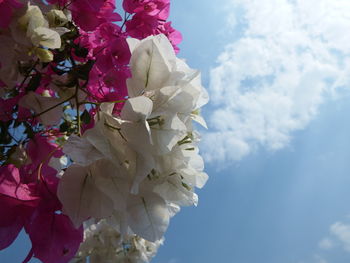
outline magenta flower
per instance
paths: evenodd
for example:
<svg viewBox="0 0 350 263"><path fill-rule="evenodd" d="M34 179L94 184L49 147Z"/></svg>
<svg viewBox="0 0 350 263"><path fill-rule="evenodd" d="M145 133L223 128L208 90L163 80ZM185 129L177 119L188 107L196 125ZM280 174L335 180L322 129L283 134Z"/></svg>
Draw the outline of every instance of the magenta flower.
<svg viewBox="0 0 350 263"><path fill-rule="evenodd" d="M14 9L22 8L23 4L17 0L0 0L0 18L1 16L0 23L0 28L4 28L6 29L9 25L11 21L13 15Z"/></svg>
<svg viewBox="0 0 350 263"><path fill-rule="evenodd" d="M0 223L0 249L4 249L14 241L26 222L27 218L33 211L37 205L39 200L38 196L33 196L29 186L21 183L19 171L14 165L8 165L0 167L0 206L1 210Z"/></svg>
<svg viewBox="0 0 350 263"><path fill-rule="evenodd" d="M75 229L70 219L65 215L61 214L57 214L54 212L48 212L44 213L38 213L34 215L30 224L25 227L32 243L32 249L35 257L39 258L42 262L49 263L68 263L72 257L73 258L83 238L83 232L82 225L79 229Z"/></svg>
<svg viewBox="0 0 350 263"><path fill-rule="evenodd" d="M77 0L73 1L70 7L74 21L76 22L79 27L86 31L91 31L95 29L103 23L110 22L121 21L122 19L120 15L114 12L115 8L114 0Z"/></svg>
<svg viewBox="0 0 350 263"><path fill-rule="evenodd" d="M27 152L31 163L23 166L19 169L12 165L7 165L0 168L0 206L2 213L0 219L0 249L6 248L14 241L20 231L24 227L32 242L32 249L29 254L27 260L34 256L40 259L45 263L66 263L74 256L83 238L83 228L75 229L69 218L61 213L62 206L56 195L59 178L56 177L57 171L48 165L51 157L60 157L64 154L48 138L38 135L28 143Z"/></svg>
<svg viewBox="0 0 350 263"><path fill-rule="evenodd" d="M159 19L158 21L157 17L151 16L146 15L142 13L136 13L132 18L132 19L127 21L126 23L126 27L127 31L130 36L138 39L142 39L148 37L146 36L155 35L156 31L159 24Z"/></svg>
<svg viewBox="0 0 350 263"><path fill-rule="evenodd" d="M137 14L141 13L149 15L161 20L166 20L169 16L170 4L170 0L124 0L123 3L123 8L129 13L137 13Z"/></svg>
<svg viewBox="0 0 350 263"><path fill-rule="evenodd" d="M176 53L178 53L180 49L179 49L177 45L181 43L182 39L182 35L181 32L175 29L171 26L171 22L168 22L161 24L158 28L159 33L161 33L167 36L167 37L171 43Z"/></svg>

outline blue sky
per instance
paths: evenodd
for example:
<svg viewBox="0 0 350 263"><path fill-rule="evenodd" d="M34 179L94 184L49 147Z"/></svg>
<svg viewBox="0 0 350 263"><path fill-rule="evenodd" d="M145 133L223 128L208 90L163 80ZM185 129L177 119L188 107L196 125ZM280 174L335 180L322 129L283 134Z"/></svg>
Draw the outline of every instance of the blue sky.
<svg viewBox="0 0 350 263"><path fill-rule="evenodd" d="M211 95L211 102L203 111L209 125L208 131L203 131L202 151L207 161L207 169L210 179L204 189L199 191L199 206L195 208L185 208L173 218L167 233L165 241L153 263L210 263L214 262L255 263L345 263L350 261L350 160L350 95L349 91L350 83L350 41L347 32L350 27L350 2L346 0L222 0L219 6L216 1L204 0L179 1L173 0L172 5L172 24L183 33L184 38L179 55L187 60L189 65L202 71L204 84ZM0 262L20 262L30 247L23 234L12 247L0 253Z"/></svg>
<svg viewBox="0 0 350 263"><path fill-rule="evenodd" d="M199 192L200 202L198 208L186 208L174 218L166 235L166 242L155 259L155 263L229 262L246 263L342 263L350 261L350 198L349 183L350 129L348 81L345 70L348 66L349 48L341 29L350 25L350 21L345 10L350 10L349 1L275 1L271 0L249 1L222 1L219 7L217 2L195 0L185 4L179 1L173 3L173 22L184 34L181 56L185 57L190 65L203 71L203 80L211 95L211 102L204 111L210 129L204 135L202 149L207 158L207 169L210 179L205 188ZM220 140L228 147L221 153ZM234 102L241 99L242 103Z"/></svg>

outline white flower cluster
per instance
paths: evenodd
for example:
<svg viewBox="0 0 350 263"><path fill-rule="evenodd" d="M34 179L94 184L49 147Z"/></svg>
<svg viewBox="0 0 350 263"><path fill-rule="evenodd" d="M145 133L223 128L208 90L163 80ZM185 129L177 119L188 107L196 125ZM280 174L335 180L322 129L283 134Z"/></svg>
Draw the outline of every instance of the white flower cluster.
<svg viewBox="0 0 350 263"><path fill-rule="evenodd" d="M0 32L0 42L2 47L0 51L1 63L0 79L9 87L13 86L18 82L20 74L18 67L18 61L25 62L33 58L39 58L41 62L49 62L53 60L53 53L48 49L57 49L61 47L61 35L68 30L62 26L70 20L70 14L57 9L45 10L49 7L45 5L31 5L28 1L28 5L16 11L8 29Z"/></svg>
<svg viewBox="0 0 350 263"><path fill-rule="evenodd" d="M150 255L157 249L168 226L170 217L180 210L180 206L197 205L198 198L193 189L203 187L209 177L203 172L204 166L203 161L198 152L197 144L199 140L198 133L194 130L192 120L196 121L205 126L205 121L199 116L199 110L208 100L208 96L201 84L200 73L188 67L185 62L177 58L169 41L163 34L146 38L141 41L129 39L129 45L132 52L131 62L132 78L127 81L129 96L118 118L112 114L113 104L102 104L95 120L95 126L85 132L82 137L72 135L62 149L74 162L64 173L59 184L58 195L63 205L63 212L69 215L75 225L79 226L88 219L99 223L90 225L85 234L85 239L77 255L82 260L89 255L91 260L110 253L116 257L121 248L125 252L122 244L136 242L132 247L146 252L150 246ZM150 256L145 252L139 252L138 256L127 262L147 262ZM118 241L103 241L93 242L96 232L104 238L112 234ZM109 246L100 246L106 242ZM90 262L101 262L97 260Z"/></svg>
<svg viewBox="0 0 350 263"><path fill-rule="evenodd" d="M90 255L89 262L92 263L116 263L114 262L123 263L138 263L149 262L155 255L159 246L163 243L163 239L155 242L150 242L138 236L134 235L122 237L119 232L112 227L105 220L101 220L95 224L89 221L85 223L84 242L81 246L79 251L75 258L71 260L71 263L85 263Z"/></svg>

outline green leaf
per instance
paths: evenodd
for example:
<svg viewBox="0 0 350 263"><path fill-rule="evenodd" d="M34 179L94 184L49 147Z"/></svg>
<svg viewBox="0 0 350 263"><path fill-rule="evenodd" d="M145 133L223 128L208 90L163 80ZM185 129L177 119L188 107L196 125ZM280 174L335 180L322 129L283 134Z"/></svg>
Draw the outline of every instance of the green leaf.
<svg viewBox="0 0 350 263"><path fill-rule="evenodd" d="M80 117L82 122L85 124L89 124L91 120L91 117L87 110L84 110L84 111Z"/></svg>

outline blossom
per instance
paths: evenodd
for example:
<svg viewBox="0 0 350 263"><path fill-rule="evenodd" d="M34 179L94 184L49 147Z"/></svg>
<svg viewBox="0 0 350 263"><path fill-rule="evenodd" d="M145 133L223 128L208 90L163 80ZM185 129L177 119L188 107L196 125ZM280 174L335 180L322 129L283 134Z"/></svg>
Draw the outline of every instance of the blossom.
<svg viewBox="0 0 350 263"><path fill-rule="evenodd" d="M95 224L91 219L85 225L84 241L81 245L78 253L72 262L75 263L80 262L86 258L84 257L90 256L90 262L95 263L102 262L123 262L138 263L149 262L155 255L159 246L163 243L163 239L156 242L150 242L144 239L134 235L129 235L122 239L122 235L112 226L108 220L102 220Z"/></svg>
<svg viewBox="0 0 350 263"><path fill-rule="evenodd" d="M100 25L106 22L113 22L122 20L121 16L117 13L114 12L115 8L114 0L75 0L69 6L70 11L71 9L73 19L82 29L86 31L90 31L96 29Z"/></svg>
<svg viewBox="0 0 350 263"><path fill-rule="evenodd" d="M28 3L27 9L24 15L18 18L13 20L10 27L12 35L17 42L24 45L31 45L38 46L40 45L52 49L60 48L61 44L60 34L54 30L50 28L48 23L39 7Z"/></svg>
<svg viewBox="0 0 350 263"><path fill-rule="evenodd" d="M19 171L14 165L8 165L0 168L0 176L1 180L0 189L0 203L2 208L3 214L0 221L0 235L3 237L0 242L0 247L1 249L5 248L11 244L17 236L25 224L27 216L31 213L33 209L37 204L38 198L32 195L29 186L24 184L21 184Z"/></svg>
<svg viewBox="0 0 350 263"><path fill-rule="evenodd" d="M199 71L190 68L183 60L176 57L181 34L166 21L169 15L170 0L123 1L124 10L129 13L120 27L112 22L123 20L115 10L115 0L81 0L71 1L63 0L35 1L0 0L0 13L6 13L0 25L8 28L1 30L0 71L1 142L6 147L1 147L0 188L0 206L5 215L0 219L0 249L6 248L14 241L20 231L24 228L33 245L24 262L28 262L33 256L45 263L86 262L88 256L90 262L149 262L163 242L171 218L184 206L198 205L198 197L195 190L204 186L208 178L204 171L204 164L198 149L199 136L194 127L193 120L204 126L206 121L200 116L200 109L209 99L201 84Z"/></svg>
<svg viewBox="0 0 350 263"><path fill-rule="evenodd" d="M70 138L63 149L80 166L71 166L64 174L59 186L59 196L67 213L77 225L90 218L97 220L111 217L115 219L121 234L129 231L149 241L154 242L161 239L169 223L174 205L197 205L198 197L193 191L195 187L203 187L208 177L203 171L203 160L198 154L196 143L197 138L190 123L192 119L193 112L207 102L207 95L200 83L198 72L189 68L182 60L177 59L169 41L163 34L140 41L130 40L132 78L128 80L129 98L124 105L119 116L113 116L113 104L103 104L95 120L95 127L85 132L82 138L74 137ZM76 210L83 214L76 218Z"/></svg>
<svg viewBox="0 0 350 263"><path fill-rule="evenodd" d="M112 186L113 184L112 178L103 176L101 168L103 167L97 164L93 164L88 167L83 167L76 165L70 166L64 174L60 182L58 190L58 196L63 204L63 212L69 215L75 227L80 227L84 221L91 217L98 219L106 218L112 214L114 204L112 199L109 198L107 194L104 193L104 189L101 189L107 179ZM104 169L111 167L114 171L114 166L104 167ZM111 169L106 171L111 173Z"/></svg>
<svg viewBox="0 0 350 263"><path fill-rule="evenodd" d="M166 22L169 15L170 4L170 0L141 0L137 1L131 0L123 0L123 6L126 11L130 13L135 13L132 18L126 22L127 31L130 36L139 39L143 39L149 36L154 35L162 34L166 35L172 44L177 54L180 50L177 46L182 40L182 36L180 32L175 29L171 27L171 22Z"/></svg>
<svg viewBox="0 0 350 263"><path fill-rule="evenodd" d="M13 14L14 10L17 9L21 8L23 4L20 1L16 0L2 0L0 3L0 14L1 18L0 23L0 28L7 28L9 25L11 21Z"/></svg>
<svg viewBox="0 0 350 263"><path fill-rule="evenodd" d="M75 41L81 46L90 50L86 58L95 61L89 75L89 80L87 88L93 100L96 100L100 102L120 100L124 99L127 95L126 80L130 75L130 71L128 65L131 54L126 39L126 35L120 33L120 27L111 23L103 23L96 28L93 32L83 32L81 36Z"/></svg>

